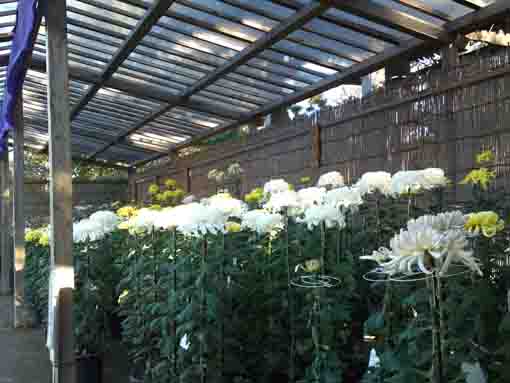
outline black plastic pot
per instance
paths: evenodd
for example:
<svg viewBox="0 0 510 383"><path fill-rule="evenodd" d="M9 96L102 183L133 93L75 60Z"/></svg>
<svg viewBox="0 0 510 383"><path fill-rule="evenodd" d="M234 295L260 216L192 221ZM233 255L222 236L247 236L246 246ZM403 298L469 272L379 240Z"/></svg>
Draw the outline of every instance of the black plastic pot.
<svg viewBox="0 0 510 383"><path fill-rule="evenodd" d="M117 340L121 340L122 338L122 322L124 318L120 316L120 315L116 313L112 313L109 317L110 324L111 334L112 339Z"/></svg>
<svg viewBox="0 0 510 383"><path fill-rule="evenodd" d="M81 355L76 358L77 376L77 383L102 383L102 378L103 368L102 359L97 355Z"/></svg>
<svg viewBox="0 0 510 383"><path fill-rule="evenodd" d="M138 364L133 365L131 369L131 373L129 379L129 383L143 383L144 381L144 371L143 364L138 363Z"/></svg>

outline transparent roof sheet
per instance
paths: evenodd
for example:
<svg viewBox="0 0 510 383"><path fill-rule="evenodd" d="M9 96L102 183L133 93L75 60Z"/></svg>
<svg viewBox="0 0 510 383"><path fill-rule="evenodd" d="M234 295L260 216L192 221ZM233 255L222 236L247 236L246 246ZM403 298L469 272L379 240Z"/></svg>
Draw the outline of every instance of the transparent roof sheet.
<svg viewBox="0 0 510 383"><path fill-rule="evenodd" d="M351 10L338 3L311 15L320 5L318 0L177 0L167 9L157 10L158 2L153 0L67 0L68 58L71 76L69 97L72 116L73 152L77 155L118 163L134 164L155 154L167 152L180 143L200 134L232 123L244 116L329 78L409 40L423 38L394 20L383 20L371 17L365 9ZM362 0L367 4L387 10L383 16L398 14L411 23L438 31L444 24L490 4L494 0L474 0L459 2L452 0ZM24 90L24 99L27 141L34 147L45 147L47 143L46 77L42 68L29 70ZM10 33L15 24L17 1L0 0L0 35ZM44 19L34 47L34 60L44 63L46 51L46 32ZM0 56L8 56L12 43L6 38L0 42ZM1 98L6 75L6 66L0 68Z"/></svg>

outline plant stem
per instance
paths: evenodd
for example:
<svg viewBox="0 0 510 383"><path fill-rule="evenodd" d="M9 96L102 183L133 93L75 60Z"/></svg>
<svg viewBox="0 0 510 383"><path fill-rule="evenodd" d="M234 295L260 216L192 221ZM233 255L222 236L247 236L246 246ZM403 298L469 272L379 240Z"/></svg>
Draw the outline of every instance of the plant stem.
<svg viewBox="0 0 510 383"><path fill-rule="evenodd" d="M441 315L440 313L442 309L441 300L441 286L440 288L441 281L438 274L435 270L432 275L431 285L431 302L432 324L433 362L432 360L432 381L435 383L445 383L444 370L444 347L442 343L442 334L443 330L441 327Z"/></svg>

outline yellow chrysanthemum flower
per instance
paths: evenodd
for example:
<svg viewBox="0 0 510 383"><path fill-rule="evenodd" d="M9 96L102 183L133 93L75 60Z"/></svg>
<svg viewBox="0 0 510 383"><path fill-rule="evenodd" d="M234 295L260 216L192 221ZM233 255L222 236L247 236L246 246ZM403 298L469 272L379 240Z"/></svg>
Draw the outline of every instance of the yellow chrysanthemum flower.
<svg viewBox="0 0 510 383"><path fill-rule="evenodd" d="M160 189L158 185L156 184L151 184L148 189L148 193L152 195L155 195L159 193Z"/></svg>
<svg viewBox="0 0 510 383"><path fill-rule="evenodd" d="M494 153L490 150L486 150L476 155L476 163L478 164L482 164L494 161L495 157L494 158Z"/></svg>
<svg viewBox="0 0 510 383"><path fill-rule="evenodd" d="M124 221L126 222L121 222L117 227L118 229L123 230L128 230L130 229L130 225L129 221Z"/></svg>
<svg viewBox="0 0 510 383"><path fill-rule="evenodd" d="M300 183L305 184L309 184L311 181L311 177L307 176L305 176L300 178Z"/></svg>
<svg viewBox="0 0 510 383"><path fill-rule="evenodd" d="M468 173L464 179L459 184L466 184L479 185L482 189L486 190L488 186L496 177L496 172L490 170L486 168L482 168L478 169L475 169Z"/></svg>
<svg viewBox="0 0 510 383"><path fill-rule="evenodd" d="M241 226L239 223L235 222L227 222L226 224L226 228L229 233L236 233L241 231Z"/></svg>
<svg viewBox="0 0 510 383"><path fill-rule="evenodd" d="M177 185L177 181L173 179L168 179L164 181L165 186L169 189L172 189L176 187Z"/></svg>
<svg viewBox="0 0 510 383"><path fill-rule="evenodd" d="M305 262L304 270L307 272L311 273L320 271L321 267L321 261L318 259L312 259Z"/></svg>
<svg viewBox="0 0 510 383"><path fill-rule="evenodd" d="M26 231L25 236L25 241L29 243L38 243L42 235L43 234L41 230L36 229L34 230L30 229Z"/></svg>
<svg viewBox="0 0 510 383"><path fill-rule="evenodd" d="M50 242L49 239L49 235L47 232L43 232L42 231L41 236L38 242L40 246L48 247Z"/></svg>
<svg viewBox="0 0 510 383"><path fill-rule="evenodd" d="M129 290L124 290L120 295L118 299L118 304L121 305L122 305L124 301L125 301L129 294Z"/></svg>
<svg viewBox="0 0 510 383"><path fill-rule="evenodd" d="M117 214L119 217L126 218L130 218L136 216L136 215L138 211L135 207L128 205L123 207L122 207L117 210Z"/></svg>
<svg viewBox="0 0 510 383"><path fill-rule="evenodd" d="M470 232L477 233L481 231L484 236L488 238L494 237L499 231L503 230L505 225L504 221L500 218L498 214L492 211L485 211L483 212L473 213L468 216L468 219L465 225L465 229Z"/></svg>
<svg viewBox="0 0 510 383"><path fill-rule="evenodd" d="M260 202L263 198L264 196L264 192L262 188L254 188L250 193L246 194L244 198L246 203L256 203Z"/></svg>

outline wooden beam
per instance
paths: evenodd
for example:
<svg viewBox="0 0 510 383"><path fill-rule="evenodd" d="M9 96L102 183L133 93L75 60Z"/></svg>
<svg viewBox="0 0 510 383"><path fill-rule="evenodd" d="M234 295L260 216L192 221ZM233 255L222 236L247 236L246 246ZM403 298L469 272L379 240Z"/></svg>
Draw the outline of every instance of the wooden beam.
<svg viewBox="0 0 510 383"><path fill-rule="evenodd" d="M165 13L175 0L159 0L151 6L144 16L130 33L122 45L107 65L100 76L100 80L94 83L74 106L71 112L71 119L72 121L94 96L105 83L113 75L126 59L136 48L139 43Z"/></svg>
<svg viewBox="0 0 510 383"><path fill-rule="evenodd" d="M184 91L180 96L187 100L188 98L204 89L225 75L234 71L254 57L277 42L283 39L294 31L300 28L309 21L323 13L330 7L330 1L323 0L319 3L313 3L302 8L292 16L282 22L261 38L240 52L232 59L228 61ZM91 159L118 143L134 132L138 130L150 122L159 117L178 105L177 103L171 103L162 107L132 127L89 157Z"/></svg>
<svg viewBox="0 0 510 383"><path fill-rule="evenodd" d="M428 5L422 0L418 1L419 0L395 0L395 1L408 7L419 11L427 15L432 16L444 21L450 21L453 19L451 16Z"/></svg>
<svg viewBox="0 0 510 383"><path fill-rule="evenodd" d="M482 7L468 0L453 0L453 2L454 2L463 6L464 6L473 10L478 10L482 8Z"/></svg>
<svg viewBox="0 0 510 383"><path fill-rule="evenodd" d="M10 241L11 236L10 233L11 229L10 218L10 181L9 158L8 151L6 150L0 154L0 256L1 260L0 295L10 295L12 291L11 288L12 262L12 249Z"/></svg>
<svg viewBox="0 0 510 383"><path fill-rule="evenodd" d="M46 20L47 36L47 71L48 79L47 83L50 162L50 219L52 229L50 235L51 257L51 270L56 279L60 279L59 288L72 288L74 279L73 245L72 196L72 174L71 139L68 87L68 69L66 19L66 0L48 0ZM72 294L62 301L60 295L56 290L57 300L57 313L61 317L55 329L53 369L53 383L76 383L74 336L72 316L73 305Z"/></svg>
<svg viewBox="0 0 510 383"><path fill-rule="evenodd" d="M14 328L23 327L24 312L25 308L24 301L24 272L26 251L25 250L25 222L24 199L24 132L23 109L23 103L22 94L20 93L16 103L14 131L13 132L14 143L13 160L13 232L14 254Z"/></svg>
<svg viewBox="0 0 510 383"><path fill-rule="evenodd" d="M332 0L337 8L343 11L348 12L367 19L370 21L375 22L402 32L423 40L431 39L435 40L440 38L443 31L439 26L417 18L403 12L394 9L387 6L383 6L370 0Z"/></svg>
<svg viewBox="0 0 510 383"><path fill-rule="evenodd" d="M510 2L503 0L499 0L489 6L468 14L444 25L444 36L436 41L424 41L416 39L407 40L401 46L388 49L384 52L353 66L345 71L329 77L312 86L305 88L271 104L264 106L253 112L247 113L234 123L228 124L182 143L172 148L171 152L190 146L201 140L237 127L254 119L269 114L273 111L283 107L289 106L324 92L329 89L336 87L380 69L396 58L410 57L425 49L433 48L439 46L441 41L457 33L464 33L502 18L510 11ZM136 167L165 156L164 154L159 154L148 159L137 162Z"/></svg>

